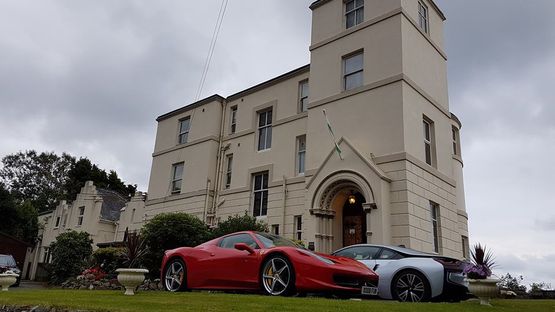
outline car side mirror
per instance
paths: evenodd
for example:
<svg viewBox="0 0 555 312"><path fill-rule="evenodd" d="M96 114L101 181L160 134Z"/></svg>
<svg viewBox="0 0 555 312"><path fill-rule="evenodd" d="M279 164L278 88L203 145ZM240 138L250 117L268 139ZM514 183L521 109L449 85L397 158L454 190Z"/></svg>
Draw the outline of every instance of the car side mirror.
<svg viewBox="0 0 555 312"><path fill-rule="evenodd" d="M250 247L250 246L245 243L236 243L234 246L235 249L243 251L248 251L249 254L253 254L254 253L254 249Z"/></svg>

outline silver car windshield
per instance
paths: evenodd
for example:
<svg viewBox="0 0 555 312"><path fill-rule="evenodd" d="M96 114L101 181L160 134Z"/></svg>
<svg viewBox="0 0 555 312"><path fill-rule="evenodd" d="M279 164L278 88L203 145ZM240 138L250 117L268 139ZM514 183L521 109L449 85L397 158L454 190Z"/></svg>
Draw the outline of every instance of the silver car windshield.
<svg viewBox="0 0 555 312"><path fill-rule="evenodd" d="M3 256L0 256L0 266L10 266L8 267L16 266L16 263L12 256L5 255L1 255Z"/></svg>

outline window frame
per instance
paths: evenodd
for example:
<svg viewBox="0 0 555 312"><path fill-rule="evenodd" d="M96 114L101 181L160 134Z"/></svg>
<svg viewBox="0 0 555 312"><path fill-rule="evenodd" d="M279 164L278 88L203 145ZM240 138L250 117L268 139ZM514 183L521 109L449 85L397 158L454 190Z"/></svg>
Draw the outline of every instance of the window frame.
<svg viewBox="0 0 555 312"><path fill-rule="evenodd" d="M462 255L464 259L469 259L470 255L469 248L469 241L467 236L463 235L461 235L462 251Z"/></svg>
<svg viewBox="0 0 555 312"><path fill-rule="evenodd" d="M273 224L271 227L271 233L278 236L280 235L280 225L278 224Z"/></svg>
<svg viewBox="0 0 555 312"><path fill-rule="evenodd" d="M452 126L452 131L453 149L453 155L459 156L460 158L461 154L460 139L459 129L454 126Z"/></svg>
<svg viewBox="0 0 555 312"><path fill-rule="evenodd" d="M269 171L262 171L264 172L259 172L252 175L252 196L253 200L252 209L252 213L254 217L263 217L267 216L268 204L268 195L269 185L268 187L269 179ZM258 190L256 187L256 177L261 177L260 186ZM260 194L260 203L258 209L256 208L257 200L257 194ZM266 179L266 183L264 183L264 179Z"/></svg>
<svg viewBox="0 0 555 312"><path fill-rule="evenodd" d="M296 138L296 158L295 156L296 162L295 171L297 176L300 176L305 174L306 168L306 135L301 135ZM304 146L302 150L301 146ZM302 163L301 165L301 161L302 159Z"/></svg>
<svg viewBox="0 0 555 312"><path fill-rule="evenodd" d="M348 1L344 1L344 9L345 29L349 29L358 25L364 22L364 0L346 0ZM350 13L354 15L353 23L351 26L349 23L349 17ZM351 2L353 4L353 8L349 10L348 7ZM358 2L362 2L362 5L357 6Z"/></svg>
<svg viewBox="0 0 555 312"><path fill-rule="evenodd" d="M230 189L231 184L232 180L232 176L233 158L233 154L229 154L227 155L226 156L226 169L225 182L225 186L224 184L225 189Z"/></svg>
<svg viewBox="0 0 555 312"><path fill-rule="evenodd" d="M55 225L54 228L59 228L59 227L61 220L61 216L57 216L56 219Z"/></svg>
<svg viewBox="0 0 555 312"><path fill-rule="evenodd" d="M429 20L429 9L427 5L422 1L418 1L418 24L420 28L424 33L428 34L430 33Z"/></svg>
<svg viewBox="0 0 555 312"><path fill-rule="evenodd" d="M303 223L302 219L302 215L297 215L295 216L294 217L294 236L296 240L302 240L302 227Z"/></svg>
<svg viewBox="0 0 555 312"><path fill-rule="evenodd" d="M262 151L270 150L272 143L272 136L273 114L273 107L271 107L257 112L257 151L261 152ZM261 141L262 143L261 137L264 136L264 146L261 146ZM261 119L264 115L264 124L261 124Z"/></svg>
<svg viewBox="0 0 555 312"><path fill-rule="evenodd" d="M236 121L238 109L237 105L230 107L230 134L235 134L236 132L236 131L237 119Z"/></svg>
<svg viewBox="0 0 555 312"><path fill-rule="evenodd" d="M85 206L82 206L78 207L79 211L78 218L77 226L82 226L84 221Z"/></svg>
<svg viewBox="0 0 555 312"><path fill-rule="evenodd" d="M432 248L434 252L439 254L442 247L441 244L441 223L440 219L441 215L440 210L440 205L432 201L429 201L430 213L430 219L432 227Z"/></svg>
<svg viewBox="0 0 555 312"><path fill-rule="evenodd" d="M308 100L310 92L309 87L309 81L310 80L306 79L299 82L298 99L298 112L300 113L307 112L308 110L308 104L309 104ZM304 90L303 86L306 86L307 94L304 94Z"/></svg>
<svg viewBox="0 0 555 312"><path fill-rule="evenodd" d="M422 122L423 130L424 152L424 159L425 163L435 168L437 165L435 137L435 125L433 121L429 118L423 115L423 124Z"/></svg>
<svg viewBox="0 0 555 312"><path fill-rule="evenodd" d="M353 90L360 87L364 85L364 50L361 49L346 55L342 56L342 87L343 91L348 91ZM359 56L361 57L361 67L351 72L347 72L347 61ZM360 84L353 87L348 88L347 81L348 78L355 76L356 75L360 75Z"/></svg>
<svg viewBox="0 0 555 312"><path fill-rule="evenodd" d="M170 190L171 194L180 194L182 189L183 176L184 170L184 162L178 162L180 163L176 163L172 164L171 175L170 186ZM177 179L176 176L177 168L181 166L182 167L181 172L181 176ZM179 180L179 189L174 188Z"/></svg>
<svg viewBox="0 0 555 312"><path fill-rule="evenodd" d="M178 125L178 143L179 145L188 143L188 136L190 131L191 125L191 116L187 116L180 119L179 118ZM183 132L182 125L186 120L188 122L188 126L186 130L184 131ZM185 137L183 141L182 138Z"/></svg>

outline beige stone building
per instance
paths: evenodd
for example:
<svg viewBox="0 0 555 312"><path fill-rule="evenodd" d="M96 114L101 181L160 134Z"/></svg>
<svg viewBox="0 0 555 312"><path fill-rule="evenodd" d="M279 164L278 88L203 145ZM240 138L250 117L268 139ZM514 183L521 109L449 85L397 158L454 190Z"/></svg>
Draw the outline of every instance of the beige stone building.
<svg viewBox="0 0 555 312"><path fill-rule="evenodd" d="M215 95L157 117L158 125L146 205L126 210L121 217L126 229L139 229L143 221L159 213L181 211L193 214L213 225L231 215L247 213L267 222L273 232L305 241L319 251L329 252L346 245L365 242L401 245L420 250L458 257L466 256L468 240L467 217L465 210L462 161L459 134L461 123L449 110L446 62L443 37L444 15L432 0L320 0L312 3L312 31L310 64L227 97ZM329 132L324 110L334 131L338 150ZM118 237L122 236L124 226L120 225Z"/></svg>
<svg viewBox="0 0 555 312"><path fill-rule="evenodd" d="M25 277L33 280L37 278L44 278L46 273L42 268L42 264L51 262L51 256L49 248L51 243L55 241L58 235L71 230L89 233L93 243L93 248L97 249L97 244L110 243L115 241L119 225L120 213L130 205L134 205L143 196L139 193L129 201L116 192L98 188L92 182L88 180L73 202L61 201L55 210L39 215L39 222L41 226L38 241L32 252L28 253L26 265L23 272Z"/></svg>

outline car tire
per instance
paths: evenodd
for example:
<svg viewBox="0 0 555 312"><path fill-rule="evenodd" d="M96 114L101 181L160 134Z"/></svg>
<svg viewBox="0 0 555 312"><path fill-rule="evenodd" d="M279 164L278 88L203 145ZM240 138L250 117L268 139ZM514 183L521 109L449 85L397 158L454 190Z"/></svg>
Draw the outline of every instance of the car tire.
<svg viewBox="0 0 555 312"><path fill-rule="evenodd" d="M185 263L180 258L176 258L169 260L164 269L162 283L165 290L172 292L185 291L187 288L187 269Z"/></svg>
<svg viewBox="0 0 555 312"><path fill-rule="evenodd" d="M279 255L270 255L262 264L260 278L260 287L264 294L274 296L287 296L295 294L295 274L293 266L289 260L283 256Z"/></svg>
<svg viewBox="0 0 555 312"><path fill-rule="evenodd" d="M396 274L392 281L391 287L391 291L393 299L403 302L425 302L430 300L431 296L431 290L429 282L423 274L414 270L406 270Z"/></svg>

